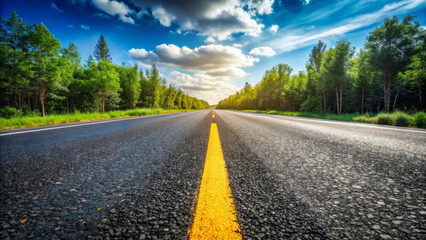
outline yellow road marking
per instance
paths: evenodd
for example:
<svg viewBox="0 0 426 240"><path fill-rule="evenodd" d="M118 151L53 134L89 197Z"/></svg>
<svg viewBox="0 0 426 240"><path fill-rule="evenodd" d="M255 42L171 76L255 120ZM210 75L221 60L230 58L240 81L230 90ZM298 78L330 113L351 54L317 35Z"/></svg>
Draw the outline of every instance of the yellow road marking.
<svg viewBox="0 0 426 240"><path fill-rule="evenodd" d="M210 134L204 169L202 178L193 222L189 232L189 239L242 239L239 226L237 220L236 212L229 183L225 161L223 157L218 131L216 123L211 124Z"/></svg>
<svg viewBox="0 0 426 240"><path fill-rule="evenodd" d="M214 115L213 113L212 118L215 118L215 114Z"/></svg>

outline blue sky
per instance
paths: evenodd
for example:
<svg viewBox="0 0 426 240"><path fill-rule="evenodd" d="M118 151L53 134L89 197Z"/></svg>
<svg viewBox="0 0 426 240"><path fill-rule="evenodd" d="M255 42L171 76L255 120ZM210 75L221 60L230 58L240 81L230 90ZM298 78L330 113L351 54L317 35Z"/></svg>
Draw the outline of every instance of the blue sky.
<svg viewBox="0 0 426 240"><path fill-rule="evenodd" d="M337 40L348 39L358 51L363 46L366 36L383 22L384 18L396 15L401 19L408 14L417 16L416 21L425 26L426 0L405 0L401 1L381 0L343 0L339 1L303 0L214 0L207 1L197 0L36 0L31 1L13 0L0 2L1 17L6 19L11 11L16 11L19 16L30 23L38 23L43 22L61 43L64 48L72 41L76 44L84 63L93 50L101 34L105 35L114 63L119 64L126 62L147 68L152 64L156 64L167 81L191 95L208 101L213 104L240 89L246 81L252 84L258 83L266 71L280 63L289 64L293 69L293 74L305 70L305 64L312 46L320 40L326 42L328 47L332 47Z"/></svg>

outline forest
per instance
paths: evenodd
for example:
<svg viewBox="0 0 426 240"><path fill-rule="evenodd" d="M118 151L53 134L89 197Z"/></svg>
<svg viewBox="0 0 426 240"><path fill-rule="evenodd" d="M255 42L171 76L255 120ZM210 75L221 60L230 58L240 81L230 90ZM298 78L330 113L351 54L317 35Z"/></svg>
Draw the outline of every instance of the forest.
<svg viewBox="0 0 426 240"><path fill-rule="evenodd" d="M261 81L253 87L246 82L243 89L225 99L221 100L216 107L221 109L296 111L326 114L359 113L366 113L391 112L397 110L412 113L425 110L424 93L426 86L425 75L426 50L425 48L426 32L412 16L407 16L400 22L396 16L384 20L383 24L370 33L366 38L364 48L357 51L348 40L339 40L332 48L328 48L324 42L320 41L313 47L306 64L306 71L302 71L296 74L292 74L292 68L286 64L279 64L266 72Z"/></svg>
<svg viewBox="0 0 426 240"><path fill-rule="evenodd" d="M0 32L0 117L29 116L45 116L49 114L61 114L77 112L102 112L116 110L133 109L137 107L173 109L204 109L209 107L207 102L187 95L180 90L171 85L168 87L154 64L150 70L144 70L137 66L125 63L118 65L113 64L106 41L102 34L92 56L82 65L77 47L73 42L66 47L62 47L60 43L43 23L37 24L28 24L13 11L8 19L1 19Z"/></svg>

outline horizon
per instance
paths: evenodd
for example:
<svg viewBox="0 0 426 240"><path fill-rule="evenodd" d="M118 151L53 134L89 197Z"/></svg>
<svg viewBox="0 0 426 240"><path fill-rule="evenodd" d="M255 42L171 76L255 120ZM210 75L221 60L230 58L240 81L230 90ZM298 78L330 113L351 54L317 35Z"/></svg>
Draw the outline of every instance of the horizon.
<svg viewBox="0 0 426 240"><path fill-rule="evenodd" d="M362 1L355 3L351 1L334 1L330 2L310 0L243 2L226 2L214 4L211 2L185 1L181 4L165 1L121 1L99 0L42 1L32 2L20 0L2 4L1 17L6 19L13 10L23 19L30 24L43 22L65 48L71 42L76 44L83 64L93 51L100 35L104 33L114 64L124 63L137 64L145 70L152 64L156 64L167 83L181 89L187 94L207 101L212 105L241 89L246 81L252 85L261 81L264 72L281 63L289 64L293 70L292 75L305 70L305 64L312 48L320 39L326 43L328 48L333 47L336 41L345 39L351 42L358 52L362 48L367 34L383 23L384 18L396 16L401 20L406 15L417 16L414 20L424 27L426 0L404 1ZM200 11L194 11L194 5ZM35 13L32 9L39 9Z"/></svg>

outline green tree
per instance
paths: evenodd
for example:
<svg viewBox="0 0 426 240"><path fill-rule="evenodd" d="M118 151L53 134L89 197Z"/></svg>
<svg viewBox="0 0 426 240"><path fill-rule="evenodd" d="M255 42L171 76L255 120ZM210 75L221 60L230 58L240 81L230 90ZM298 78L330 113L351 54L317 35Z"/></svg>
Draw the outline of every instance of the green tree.
<svg viewBox="0 0 426 240"><path fill-rule="evenodd" d="M118 94L122 89L120 88L119 75L115 69L113 64L108 61L104 60L100 60L97 64L93 65L89 68L91 84L93 88L96 97L101 103L101 112L104 113L105 111L105 102L108 98Z"/></svg>
<svg viewBox="0 0 426 240"><path fill-rule="evenodd" d="M102 34L95 48L94 55L95 59L98 61L105 60L111 62L112 62L112 59L109 53L109 51L104 35Z"/></svg>
<svg viewBox="0 0 426 240"><path fill-rule="evenodd" d="M386 18L383 24L372 32L370 34L367 38L366 47L371 53L371 60L370 64L376 69L382 73L384 86L384 107L386 111L390 111L391 97L391 86L396 83L397 77L399 72L403 72L405 68L409 63L415 52L416 39L418 39L420 25L416 22L412 23L413 17L411 16L406 16L401 23L395 15L393 18Z"/></svg>
<svg viewBox="0 0 426 240"><path fill-rule="evenodd" d="M149 77L149 71L147 70L145 75L141 68L141 70L139 72L139 77L140 81L141 91L139 99L140 99L139 102L141 102L142 106L147 107L152 107L152 103L153 87L151 84L151 83L147 78L148 75Z"/></svg>
<svg viewBox="0 0 426 240"><path fill-rule="evenodd" d="M158 108L161 107L162 88L161 83L161 79L160 74L156 66L153 63L151 70L150 75L149 73L148 80L150 81L151 89L152 92L149 93L151 97L151 102L150 106L154 108Z"/></svg>
<svg viewBox="0 0 426 240"><path fill-rule="evenodd" d="M353 56L354 50L350 48L350 42L345 40L337 41L336 47L329 50L326 55L321 70L321 77L330 81L332 85L335 90L336 98L336 111L339 116L342 113L343 99L343 87L349 79L347 73L348 73L349 59Z"/></svg>
<svg viewBox="0 0 426 240"><path fill-rule="evenodd" d="M54 38L54 37L42 23L37 25L33 25L33 29L30 34L30 40L32 51L32 55L34 66L34 80L35 84L38 88L39 92L39 97L41 105L42 111L42 115L46 116L45 105L46 94L50 87L56 84L60 80L59 58L60 42Z"/></svg>
<svg viewBox="0 0 426 240"><path fill-rule="evenodd" d="M167 89L165 93L165 100L163 104L163 108L166 108L171 109L175 108L175 101L178 93L175 88L171 85L167 88Z"/></svg>
<svg viewBox="0 0 426 240"><path fill-rule="evenodd" d="M372 67L370 63L370 52L364 50L360 50L359 57L356 61L355 64L356 65L355 70L354 83L354 87L360 90L361 92L361 108L360 106L361 113L364 113L364 105L365 99L366 89L370 87L374 78L374 72Z"/></svg>
<svg viewBox="0 0 426 240"><path fill-rule="evenodd" d="M139 69L137 65L132 66L134 67L128 66L117 66L117 70L120 76L120 85L123 90L121 93L121 98L125 107L129 108L134 109L139 98L141 91L141 83L139 79Z"/></svg>
<svg viewBox="0 0 426 240"><path fill-rule="evenodd" d="M26 96L29 100L31 93L31 85L30 80L33 74L31 67L32 63L29 54L29 27L26 22L17 15L16 12L11 12L8 20L1 19L0 32L0 50L1 60L0 77L2 80L0 86L2 92L4 104L8 105L12 105L16 108L23 108L24 104L24 99ZM28 108L31 109L30 105L30 101L28 101Z"/></svg>
<svg viewBox="0 0 426 240"><path fill-rule="evenodd" d="M63 87L60 89L65 92L66 106L66 110L69 114L70 110L70 92L69 88L75 79L75 73L81 69L80 57L76 46L74 43L70 43L68 47L61 50L62 59L60 57L60 68Z"/></svg>
<svg viewBox="0 0 426 240"><path fill-rule="evenodd" d="M420 106L422 106L423 99L422 98L422 88L424 88L426 84L426 30L422 29L419 29L419 43L416 47L417 53L411 57L410 63L408 65L405 71L399 73L399 77L405 81L408 84L412 86L417 89L418 93L419 101Z"/></svg>
<svg viewBox="0 0 426 240"><path fill-rule="evenodd" d="M184 95L183 91L179 89L177 92L174 104L176 108L181 109L182 109L182 103Z"/></svg>
<svg viewBox="0 0 426 240"><path fill-rule="evenodd" d="M305 104L305 110L313 111L317 108L316 103L320 100L316 100L317 94L321 94L323 99L323 111L326 112L327 108L327 97L326 99L327 87L323 85L327 82L321 79L320 71L323 61L324 56L326 49L326 44L320 40L317 45L314 46L310 54L306 65L307 75L307 84L306 88L307 94L307 99Z"/></svg>

